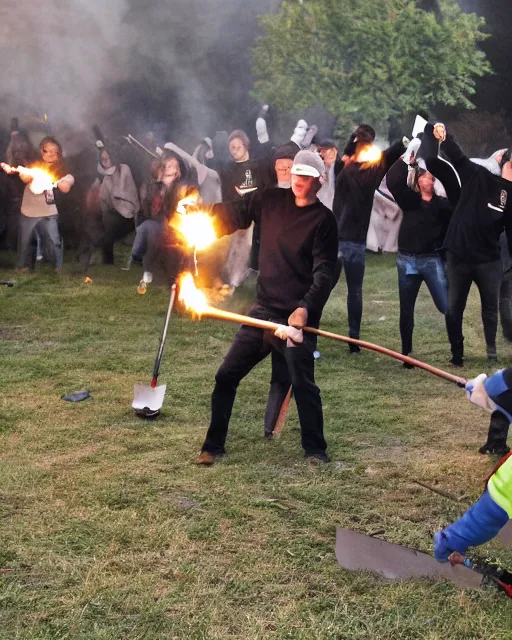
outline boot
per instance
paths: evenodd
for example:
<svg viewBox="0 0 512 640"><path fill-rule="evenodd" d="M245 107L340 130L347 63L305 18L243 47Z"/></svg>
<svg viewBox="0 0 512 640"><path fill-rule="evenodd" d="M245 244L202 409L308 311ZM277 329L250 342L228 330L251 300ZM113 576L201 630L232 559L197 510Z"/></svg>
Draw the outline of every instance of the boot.
<svg viewBox="0 0 512 640"><path fill-rule="evenodd" d="M507 454L511 449L507 446L507 441L509 426L509 419L500 411L494 411L492 414L486 443L479 449L479 453L483 454L503 456Z"/></svg>

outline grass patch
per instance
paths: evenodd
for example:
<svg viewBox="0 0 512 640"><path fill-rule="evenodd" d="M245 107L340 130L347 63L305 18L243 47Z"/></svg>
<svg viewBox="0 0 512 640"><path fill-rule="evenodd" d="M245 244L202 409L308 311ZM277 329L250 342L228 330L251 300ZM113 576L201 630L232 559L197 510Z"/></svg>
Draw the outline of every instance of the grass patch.
<svg viewBox="0 0 512 640"><path fill-rule="evenodd" d="M331 464L318 469L305 466L300 449L297 414L293 406L280 441L263 440L263 416L269 380L269 362L262 363L241 385L233 413L226 457L211 469L196 469L191 463L202 443L209 420L209 405L214 376L235 332L234 325L173 315L161 375L168 388L162 416L152 423L139 420L131 410L133 383L149 381L167 306L167 290L152 285L145 296L136 296L137 268L127 274L116 268L95 267L92 286L84 286L70 265L60 276L46 272L17 276L19 287L1 290L0 355L2 363L0 409L0 637L32 639L263 639L290 640L394 639L509 639L512 620L510 601L492 588L461 591L451 584L428 581L387 582L369 574L343 571L333 555L336 525L368 533L384 528L386 539L431 552L433 531L453 520L478 496L494 462L476 453L488 430L488 415L466 402L464 393L451 384L372 352L350 357L346 346L321 339L316 375L322 393ZM368 256L362 337L399 350L397 273L393 257ZM444 369L449 352L443 320L422 288L416 309L415 356ZM466 314L467 378L487 370L477 295L472 291ZM346 334L345 283L341 281L328 304L322 327ZM416 478L464 497L459 505L412 483ZM511 567L512 554L491 543L481 551ZM93 398L77 405L61 401L61 394L90 389ZM512 348L498 339L501 367L509 364Z"/></svg>

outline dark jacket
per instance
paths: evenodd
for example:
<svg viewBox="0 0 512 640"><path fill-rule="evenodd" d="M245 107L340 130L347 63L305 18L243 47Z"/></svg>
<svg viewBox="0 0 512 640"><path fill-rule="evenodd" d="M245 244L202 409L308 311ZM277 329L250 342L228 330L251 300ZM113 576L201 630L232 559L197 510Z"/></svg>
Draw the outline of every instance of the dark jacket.
<svg viewBox="0 0 512 640"><path fill-rule="evenodd" d="M396 202L403 212L403 218L400 226L398 238L398 251L415 255L436 253L442 246L454 207L447 198L439 197L434 193L430 202L423 200L420 193L413 190L407 186L408 169L407 164L401 158L394 163L386 176L386 184Z"/></svg>
<svg viewBox="0 0 512 640"><path fill-rule="evenodd" d="M308 325L318 325L322 311L332 289L332 276L337 257L336 223L333 214L317 200L311 206L297 207L292 189L273 189L258 191L235 202L212 205L212 210L216 219L215 223L220 235L230 234L239 229L247 228L254 222L260 225L260 268L257 286L257 301L277 317L287 318L298 306L308 309Z"/></svg>
<svg viewBox="0 0 512 640"><path fill-rule="evenodd" d="M338 176L336 183L333 207L333 212L338 223L338 233L339 239L360 242L365 242L368 230L374 197L374 192L393 163L404 153L405 149L402 142L397 142L383 152L379 161L374 163L364 163L352 162L345 166Z"/></svg>

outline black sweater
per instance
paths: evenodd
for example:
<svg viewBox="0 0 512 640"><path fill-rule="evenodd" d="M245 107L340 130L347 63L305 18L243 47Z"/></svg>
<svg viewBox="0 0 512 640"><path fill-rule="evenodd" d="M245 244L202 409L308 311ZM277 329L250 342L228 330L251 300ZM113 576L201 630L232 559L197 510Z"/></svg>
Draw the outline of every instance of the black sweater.
<svg viewBox="0 0 512 640"><path fill-rule="evenodd" d="M486 168L472 162L462 151L452 136L448 134L445 142L441 145L441 149L453 165L461 180L461 191L459 200L452 217L445 239L444 247L455 255L460 261L471 264L479 264L500 260L500 248L499 237L504 228L510 245L512 247L512 182L490 173Z"/></svg>
<svg viewBox="0 0 512 640"><path fill-rule="evenodd" d="M398 251L416 255L436 253L442 246L454 207L447 199L433 194L431 201L427 202L422 199L421 194L411 189L407 185L408 168L406 163L401 158L391 167L386 177L386 184L396 202L403 212L403 216L398 237Z"/></svg>
<svg viewBox="0 0 512 640"><path fill-rule="evenodd" d="M336 221L331 211L318 201L306 207L297 207L292 190L275 188L250 194L238 201L213 205L212 210L219 235L231 234L238 229L248 228L253 221L260 224L260 268L257 286L257 301L277 318L285 319L299 306L308 310L308 326L318 326L323 308L329 296L332 285L332 276L337 257Z"/></svg>
<svg viewBox="0 0 512 640"><path fill-rule="evenodd" d="M269 163L263 160L254 160L250 159L246 161L238 163L234 162L220 173L223 201L228 202L259 189L265 189L273 186L272 178L270 172Z"/></svg>
<svg viewBox="0 0 512 640"><path fill-rule="evenodd" d="M336 181L335 192L333 204L333 212L338 222L338 234L340 240L362 242L366 241L375 191L390 167L402 154L406 150L401 142L397 142L383 152L380 161L373 163L365 163L351 162L343 168Z"/></svg>

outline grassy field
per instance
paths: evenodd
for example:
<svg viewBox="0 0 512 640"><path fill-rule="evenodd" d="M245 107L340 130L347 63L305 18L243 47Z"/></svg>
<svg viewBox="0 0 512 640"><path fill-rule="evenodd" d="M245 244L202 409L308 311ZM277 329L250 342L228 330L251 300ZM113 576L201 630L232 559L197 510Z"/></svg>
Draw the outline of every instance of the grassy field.
<svg viewBox="0 0 512 640"><path fill-rule="evenodd" d="M152 423L139 420L131 409L134 383L149 381L168 300L165 288L152 285L145 296L137 296L138 269L127 273L111 267L95 267L88 287L69 265L61 275L43 271L16 277L19 287L1 288L0 503L0 637L36 639L288 639L292 640L393 639L512 639L512 602L492 587L463 591L451 584L428 581L388 582L368 573L346 572L337 564L334 551L336 525L367 533L385 529L384 539L432 552L432 532L457 518L479 494L494 461L476 453L485 438L489 416L469 404L456 386L419 370L404 370L398 362L370 352L350 357L344 344L322 340L316 376L322 392L331 464L315 469L303 462L295 407L291 410L282 438L276 441L263 441L263 416L269 377L268 362L257 368L241 386L232 419L227 456L209 470L191 464L202 443L209 419L209 404L214 374L237 328L233 325L173 316L160 379L168 385L162 417ZM399 349L397 278L393 257L368 258L362 338ZM444 369L450 354L442 320L423 288L418 302L414 355ZM476 295L472 292L465 323L467 364L462 374L469 377L488 370ZM345 283L341 281L328 304L322 327L346 334ZM412 483L416 478L463 497L460 503L445 499ZM479 552L512 566L512 554L491 543ZM93 398L77 405L60 400L61 394L90 389ZM512 347L498 340L501 366L511 362ZM4 268L0 278L13 276Z"/></svg>

